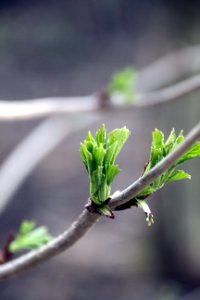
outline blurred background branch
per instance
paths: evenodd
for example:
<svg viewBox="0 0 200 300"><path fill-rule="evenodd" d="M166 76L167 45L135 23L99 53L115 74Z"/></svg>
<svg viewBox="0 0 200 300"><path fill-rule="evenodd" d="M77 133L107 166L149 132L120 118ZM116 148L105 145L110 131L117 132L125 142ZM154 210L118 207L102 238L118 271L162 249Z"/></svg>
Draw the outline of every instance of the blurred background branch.
<svg viewBox="0 0 200 300"><path fill-rule="evenodd" d="M96 95L92 95L80 97L57 97L17 101L10 101L0 100L0 121L4 121L25 120L48 116L67 113L84 112L95 111L107 104L111 107L120 101L111 95L112 101L109 101L109 95L104 95L100 93L96 93ZM133 99L131 104L134 106L139 107L155 105L179 99L184 96L197 90L200 88L200 75L196 75L192 77L170 86L154 92L143 94L138 94L137 91L133 91ZM127 104L122 101L119 106L124 106ZM138 78L140 78L140 72L138 72ZM101 97L107 97L104 99ZM135 84L137 85L137 80Z"/></svg>
<svg viewBox="0 0 200 300"><path fill-rule="evenodd" d="M66 117L64 116L57 117L53 117L44 121L33 130L13 151L4 161L0 168L0 189L1 193L0 200L0 212L1 214L11 200L13 195L21 185L27 177L41 161L44 157L48 155L66 136L70 135L79 130L93 123L98 120L98 117L94 115L84 115L74 114L76 115Z"/></svg>
<svg viewBox="0 0 200 300"><path fill-rule="evenodd" d="M170 86L166 88L164 88L155 92L148 93L143 95L138 95L138 98L136 95L136 99L135 106L141 107L144 106L148 106L160 104L171 101L180 99L181 101L181 97L182 97L199 89L200 89L200 75L196 75L192 77L184 80L179 83Z"/></svg>
<svg viewBox="0 0 200 300"><path fill-rule="evenodd" d="M30 100L20 101L0 101L0 120L6 120L10 121L15 120L23 120L37 118L66 113L94 111L99 107L98 98L94 96L88 96L86 97L74 97L70 98L64 97L56 97Z"/></svg>
<svg viewBox="0 0 200 300"><path fill-rule="evenodd" d="M171 85L172 83L180 81L184 78L188 77L197 73L200 71L200 55L199 57L200 49L200 45L195 45L183 48L170 53L158 59L142 69L140 71L138 75L138 79L136 83L136 87L139 93L146 93L154 91L160 89L165 86Z"/></svg>

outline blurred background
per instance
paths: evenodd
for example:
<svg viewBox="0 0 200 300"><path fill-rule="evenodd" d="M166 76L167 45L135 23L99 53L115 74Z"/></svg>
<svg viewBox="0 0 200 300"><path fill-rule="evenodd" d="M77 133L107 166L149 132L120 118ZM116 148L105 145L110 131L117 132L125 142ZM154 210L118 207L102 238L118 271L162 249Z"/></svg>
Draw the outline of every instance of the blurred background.
<svg viewBox="0 0 200 300"><path fill-rule="evenodd" d="M199 1L188 2L156 0L152 1L122 0L80 0L37 1L9 0L0 2L0 99L10 101L14 100L54 96L83 96L101 90L108 82L113 72L130 65L138 69L144 68L156 60L174 51L200 43ZM136 208L118 213L115 220L102 218L87 235L68 251L16 278L0 283L0 300L43 299L73 300L94 299L116 299L195 300L200 298L200 230L199 172L200 162L197 160L185 165L185 170L192 174L192 180L169 185L148 200L155 217L155 223L151 228L147 227L142 211ZM17 230L23 219L35 219L39 224L46 224L53 235L57 235L69 226L81 211L88 197L88 179L79 157L79 144L85 137L89 128L94 133L104 121L108 130L125 125L133 132L117 161L123 170L113 184L113 191L122 189L138 178L148 157L152 130L156 127L168 134L173 127L178 131L183 128L186 134L199 120L200 108L199 93L195 92L177 101L151 107L141 108L110 110L100 114L97 121L67 136L34 170L12 197L9 203L1 213L0 230L0 244L4 243L10 230ZM30 132L44 120L0 122L0 162L2 166L10 153ZM86 116L79 115L75 118L66 117L70 129ZM140 82L140 90L146 90L147 82ZM28 155L33 155L38 143ZM181 77L189 76L186 71Z"/></svg>

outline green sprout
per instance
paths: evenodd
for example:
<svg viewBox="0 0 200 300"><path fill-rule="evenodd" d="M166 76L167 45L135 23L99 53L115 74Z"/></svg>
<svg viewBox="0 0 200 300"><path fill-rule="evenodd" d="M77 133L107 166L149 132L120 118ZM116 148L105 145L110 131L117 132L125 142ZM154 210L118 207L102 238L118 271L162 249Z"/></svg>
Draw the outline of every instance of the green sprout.
<svg viewBox="0 0 200 300"><path fill-rule="evenodd" d="M94 138L90 131L85 141L80 146L80 152L81 158L84 164L89 176L90 186L90 203L87 208L93 209L98 212L109 217L113 218L114 216L110 210L107 205L111 191L111 184L116 176L120 171L119 167L114 163L120 151L127 139L130 133L128 129L124 127L120 129L116 129L109 133L106 139L106 129L104 124L97 132Z"/></svg>
<svg viewBox="0 0 200 300"><path fill-rule="evenodd" d="M138 197L144 197L148 195L153 193L164 186L165 183L182 180L183 179L190 179L191 175L182 170L177 170L177 167L182 164L186 161L200 156L200 142L196 142L182 157L178 159L176 163L172 166L160 176L150 185L144 189L141 193L139 193ZM152 137L153 137L152 141L150 157L149 161L145 169L144 174L148 173L153 167L165 157L173 151L180 144L184 141L183 131L181 131L178 136L176 136L174 128L171 132L165 143L164 139L164 135L161 130L155 129L153 132Z"/></svg>
<svg viewBox="0 0 200 300"><path fill-rule="evenodd" d="M177 170L177 166L178 167L185 162L200 156L200 142L196 142L189 150L178 159L176 163L172 166L160 176L152 183L141 191L135 198L137 206L143 208L147 216L147 221L149 226L153 221L153 216L148 208L147 204L145 203L144 199L151 195L159 189L161 188L167 183L184 179L189 179L192 177L187 173L183 170ZM177 137L175 131L173 128L167 140L164 140L164 135L161 130L155 129L152 134L152 142L150 156L149 161L145 167L143 175L147 173L158 163L169 154L180 144L184 141L183 131L182 130Z"/></svg>
<svg viewBox="0 0 200 300"><path fill-rule="evenodd" d="M112 76L111 82L108 85L107 90L109 95L119 99L122 103L130 104L133 103L134 99L134 86L136 75L136 73L133 68L128 67L116 73Z"/></svg>
<svg viewBox="0 0 200 300"><path fill-rule="evenodd" d="M36 249L43 245L48 243L52 238L47 229L45 226L41 226L37 228L36 227L36 223L33 221L24 221L21 225L19 229L18 235L16 237L9 245L9 250L11 253L15 253L19 251L27 250Z"/></svg>

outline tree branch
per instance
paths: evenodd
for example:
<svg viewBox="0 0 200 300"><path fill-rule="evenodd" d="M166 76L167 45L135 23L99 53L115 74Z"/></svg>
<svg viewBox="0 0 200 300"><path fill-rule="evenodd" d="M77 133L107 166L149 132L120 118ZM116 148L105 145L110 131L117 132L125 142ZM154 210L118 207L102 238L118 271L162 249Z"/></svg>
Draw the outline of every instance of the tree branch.
<svg viewBox="0 0 200 300"><path fill-rule="evenodd" d="M23 182L25 179L41 161L47 155L68 135L89 125L98 119L97 116L85 115L81 115L77 114L79 115L64 117L52 117L44 121L30 133L28 135L14 150L5 160L0 168L0 189L1 193L0 200L0 213L5 209L13 195Z"/></svg>
<svg viewBox="0 0 200 300"><path fill-rule="evenodd" d="M37 265L62 252L70 247L78 241L96 222L99 219L100 215L92 213L90 213L85 208L76 221L69 227L69 229L64 232L46 245L41 247L38 249L30 252L12 261L0 266L0 279L6 279L16 275L27 270L32 267Z"/></svg>
<svg viewBox="0 0 200 300"><path fill-rule="evenodd" d="M89 229L99 219L100 215L93 213L91 213L86 210L84 210L76 221L71 225L69 229L62 234L46 245L38 249L39 250L32 251L12 261L5 264L0 267L0 279L5 279L11 277L20 273L54 256L67 249L80 239ZM137 181L118 194L111 197L110 207L113 209L118 206L127 202L134 197L147 186L151 183L171 166L198 140L200 139L200 121L191 131L185 138L184 142L179 145L174 151L159 163L147 174L138 179Z"/></svg>
<svg viewBox="0 0 200 300"><path fill-rule="evenodd" d="M180 97L188 95L188 94L197 90L200 89L200 75L197 75L185 80L181 82L171 86L158 91L142 95L136 95L136 100L134 104L135 106L139 107L148 106L165 103L165 102L169 102L175 100L180 99Z"/></svg>
<svg viewBox="0 0 200 300"><path fill-rule="evenodd" d="M66 113L78 112L82 112L93 111L98 109L100 105L97 96L93 95L77 97L53 97L37 99L27 100L19 101L21 100L12 101L0 100L0 120L4 121L23 120L49 116L54 115Z"/></svg>
<svg viewBox="0 0 200 300"><path fill-rule="evenodd" d="M47 98L31 100L17 101L0 101L0 121L26 120L31 119L48 116L68 113L83 112L96 111L100 108L105 104L107 104L102 101L107 100L110 106L117 107L118 99L112 97L112 101L109 102L109 99L103 99L103 94L98 94L81 97L69 97ZM138 107L149 106L163 103L179 99L179 98L188 94L196 90L200 89L200 75L196 75L179 83L173 85L167 88L157 91L153 93L143 94L136 94L136 99L131 106ZM120 103L120 107L127 105L124 103Z"/></svg>
<svg viewBox="0 0 200 300"><path fill-rule="evenodd" d="M167 54L148 65L140 70L138 75L138 79L136 83L136 88L139 93L143 94L160 89L164 86L170 86L173 82L177 82L184 78L188 77L200 71L200 45L192 45L194 46L187 47Z"/></svg>

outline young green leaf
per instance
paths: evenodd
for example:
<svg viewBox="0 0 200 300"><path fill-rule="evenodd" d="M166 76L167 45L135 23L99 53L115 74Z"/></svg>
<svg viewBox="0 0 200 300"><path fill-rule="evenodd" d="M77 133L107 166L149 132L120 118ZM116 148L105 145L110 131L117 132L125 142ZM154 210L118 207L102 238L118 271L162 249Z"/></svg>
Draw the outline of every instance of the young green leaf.
<svg viewBox="0 0 200 300"><path fill-rule="evenodd" d="M19 231L20 235L22 236L27 234L31 231L36 227L36 222L32 221L29 221L25 220L21 225Z"/></svg>
<svg viewBox="0 0 200 300"><path fill-rule="evenodd" d="M166 182L170 182L177 181L184 179L191 179L191 175L182 170L178 170L176 171L170 176L166 179Z"/></svg>
<svg viewBox="0 0 200 300"><path fill-rule="evenodd" d="M35 249L49 242L52 238L50 234L48 232L47 228L43 226L36 228L36 223L32 221L24 221L21 225L17 237L11 242L9 246L9 250L11 253L15 253L19 251L26 250Z"/></svg>
<svg viewBox="0 0 200 300"><path fill-rule="evenodd" d="M188 160L193 159L199 156L200 156L200 142L197 142L178 160L177 165L179 165L183 163Z"/></svg>
<svg viewBox="0 0 200 300"><path fill-rule="evenodd" d="M110 186L116 176L120 171L119 167L116 165L108 165L107 168L107 184Z"/></svg>
<svg viewBox="0 0 200 300"><path fill-rule="evenodd" d="M104 124L103 124L100 130L97 131L95 138L96 141L98 146L102 145L100 144L104 145L106 140L106 129Z"/></svg>
<svg viewBox="0 0 200 300"><path fill-rule="evenodd" d="M101 125L103 126L99 129L94 138L89 131L89 133L85 141L80 146L80 152L81 158L85 166L89 176L90 184L90 199L92 204L98 212L101 212L102 214L111 216L110 212L106 205L109 196L111 191L111 185L114 179L119 172L120 171L118 167L115 163L116 158L127 139L130 133L128 129L124 127L120 129L116 129L109 133L106 140L106 130L105 125Z"/></svg>
<svg viewBox="0 0 200 300"><path fill-rule="evenodd" d="M200 156L200 142L198 142L190 148L177 162L160 176L152 183L141 191L135 198L138 201L142 201L149 196L155 192L169 182L178 181L184 179L190 179L191 175L182 170L176 170L177 166L178 166L188 160L193 159ZM161 130L155 129L152 134L152 142L150 156L148 164L145 167L143 174L148 173L154 166L175 149L178 145L184 141L183 130L176 136L175 130L173 128L168 138L165 143L164 135ZM138 202L143 203L144 202ZM149 217L148 220L149 223Z"/></svg>
<svg viewBox="0 0 200 300"><path fill-rule="evenodd" d="M120 129L116 129L111 132L108 136L108 141L107 143L108 147L116 143L115 149L113 149L113 154L112 158L110 162L112 164L114 164L115 160L122 148L127 139L130 134L129 130L124 126L124 127Z"/></svg>
<svg viewBox="0 0 200 300"><path fill-rule="evenodd" d="M107 89L108 93L110 96L114 95L116 96L117 95L121 97L122 98L122 102L124 102L128 104L132 103L134 100L134 85L136 76L136 72L131 68L125 68L125 69L119 72L115 73L112 77L111 81L108 85Z"/></svg>

